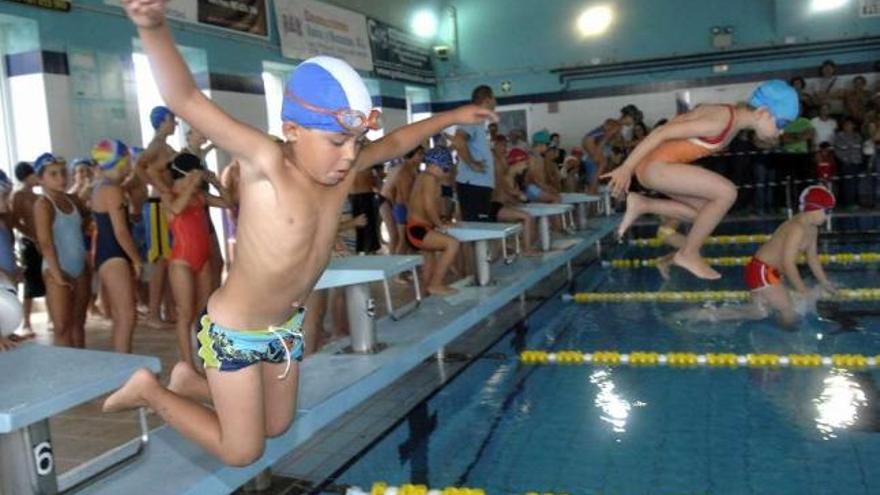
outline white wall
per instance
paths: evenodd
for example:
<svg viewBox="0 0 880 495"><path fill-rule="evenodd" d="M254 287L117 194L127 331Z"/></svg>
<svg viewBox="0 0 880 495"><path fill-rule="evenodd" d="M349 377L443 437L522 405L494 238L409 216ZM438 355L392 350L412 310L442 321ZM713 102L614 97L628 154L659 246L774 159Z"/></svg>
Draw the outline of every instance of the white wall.
<svg viewBox="0 0 880 495"><path fill-rule="evenodd" d="M65 157L69 160L75 157L85 154L88 150L79 150L79 126L74 125L70 80L67 75L43 74L46 103L50 110L48 118L51 146L44 151L50 151L54 154Z"/></svg>
<svg viewBox="0 0 880 495"><path fill-rule="evenodd" d="M407 113L405 109L388 108L382 108L382 120L384 128L384 133L387 134L400 127L407 125Z"/></svg>
<svg viewBox="0 0 880 495"><path fill-rule="evenodd" d="M12 125L14 129L16 161L32 161L44 152L51 150L51 138L44 80L44 74L29 74L8 78Z"/></svg>
<svg viewBox="0 0 880 495"><path fill-rule="evenodd" d="M239 93L225 91L211 90L208 95L210 99L228 113L238 120L260 130L267 131L267 113L264 95ZM218 173L230 162L230 156L219 149L216 154L216 164L212 162L210 154L208 162L210 166L215 166Z"/></svg>

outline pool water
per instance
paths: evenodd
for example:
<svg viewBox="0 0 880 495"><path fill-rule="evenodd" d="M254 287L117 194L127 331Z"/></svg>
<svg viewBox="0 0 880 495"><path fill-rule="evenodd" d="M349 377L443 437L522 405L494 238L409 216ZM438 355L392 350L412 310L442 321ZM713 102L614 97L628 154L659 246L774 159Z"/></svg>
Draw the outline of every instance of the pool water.
<svg viewBox="0 0 880 495"><path fill-rule="evenodd" d="M836 369L684 369L583 366L530 366L518 364L517 355L523 349L619 350L757 353L880 353L880 302L842 303L820 307L825 319L810 315L796 332L781 331L771 320L715 324L679 322L671 314L694 305L641 303L573 304L552 298L450 383L418 407L335 478L334 484L367 487L379 479L394 485L419 482L434 488L465 486L485 489L490 494L554 493L622 495L635 494L880 494L880 416L877 409L877 372ZM667 283L653 269L617 270L593 265L576 279L577 290L616 291L742 289L741 267L722 267L722 281L700 282L678 270ZM880 251L880 236L872 234L877 219L855 219L834 224L851 232L822 238L821 252ZM851 288L880 286L878 265L827 266L830 278ZM722 226L720 233L770 232L772 224L740 223ZM620 246L608 258L657 256L663 250ZM708 246L705 255L751 254L757 246Z"/></svg>

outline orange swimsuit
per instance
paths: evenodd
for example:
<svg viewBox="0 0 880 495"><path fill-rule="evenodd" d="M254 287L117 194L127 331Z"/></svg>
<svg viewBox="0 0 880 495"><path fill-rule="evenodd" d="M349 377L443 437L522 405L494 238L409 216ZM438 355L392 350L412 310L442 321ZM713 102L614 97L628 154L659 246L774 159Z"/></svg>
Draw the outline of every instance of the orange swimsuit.
<svg viewBox="0 0 880 495"><path fill-rule="evenodd" d="M715 152L722 148L734 126L735 118L735 109L733 105L724 105L728 108L730 116L727 124L723 131L716 137L700 137L688 139L676 139L663 142L653 150L637 165L635 170L637 174L643 173L651 164L660 163L690 164Z"/></svg>
<svg viewBox="0 0 880 495"><path fill-rule="evenodd" d="M181 260L187 263L194 272L199 272L208 260L210 255L210 234L205 206L205 200L201 194L197 194L180 214L174 215L170 223L172 238L171 260Z"/></svg>

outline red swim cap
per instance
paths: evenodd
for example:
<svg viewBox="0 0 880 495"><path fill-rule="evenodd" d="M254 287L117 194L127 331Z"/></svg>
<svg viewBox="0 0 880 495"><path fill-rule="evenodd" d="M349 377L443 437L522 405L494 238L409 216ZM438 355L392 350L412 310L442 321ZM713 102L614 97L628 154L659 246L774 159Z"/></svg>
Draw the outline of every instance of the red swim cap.
<svg viewBox="0 0 880 495"><path fill-rule="evenodd" d="M525 151L519 148L514 148L509 151L507 157L507 161L508 165L512 165L521 161L528 160L529 156Z"/></svg>
<svg viewBox="0 0 880 495"><path fill-rule="evenodd" d="M836 201L834 195L826 187L816 185L805 188L800 196L800 210L804 212L832 209L835 207Z"/></svg>
<svg viewBox="0 0 880 495"><path fill-rule="evenodd" d="M571 156L578 157L576 158L581 158L583 155L583 150L580 148L573 148L571 151Z"/></svg>

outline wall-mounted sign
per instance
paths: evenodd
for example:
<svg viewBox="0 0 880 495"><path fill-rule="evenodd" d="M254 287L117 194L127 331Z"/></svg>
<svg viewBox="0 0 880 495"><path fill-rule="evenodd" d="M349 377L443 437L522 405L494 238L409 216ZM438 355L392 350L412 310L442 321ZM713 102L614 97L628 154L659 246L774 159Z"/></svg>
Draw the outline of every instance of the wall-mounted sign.
<svg viewBox="0 0 880 495"><path fill-rule="evenodd" d="M366 17L361 14L327 4L309 0L274 1L283 57L303 60L318 55L326 55L343 59L355 68L366 71L373 71L373 64L367 32Z"/></svg>
<svg viewBox="0 0 880 495"><path fill-rule="evenodd" d="M166 4L166 14L167 18L180 21L217 27L255 36L268 37L268 14L266 0L175 0ZM122 7L121 0L103 0L107 4Z"/></svg>
<svg viewBox="0 0 880 495"><path fill-rule="evenodd" d="M375 73L381 77L425 84L436 84L436 78L432 61L430 46L409 33L401 30L375 19L370 18L367 23Z"/></svg>
<svg viewBox="0 0 880 495"><path fill-rule="evenodd" d="M68 12L71 10L71 2L67 0L6 0L11 2L55 11Z"/></svg>

